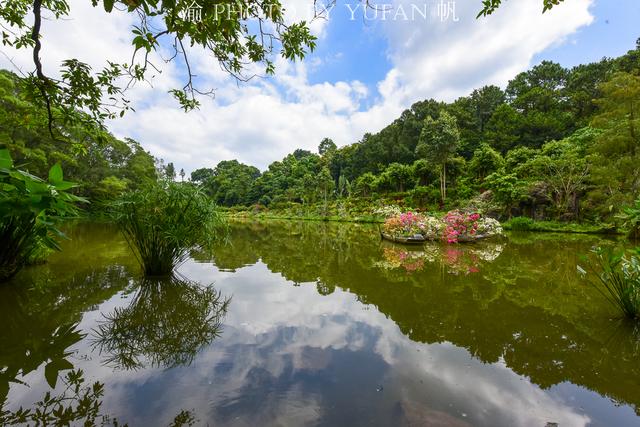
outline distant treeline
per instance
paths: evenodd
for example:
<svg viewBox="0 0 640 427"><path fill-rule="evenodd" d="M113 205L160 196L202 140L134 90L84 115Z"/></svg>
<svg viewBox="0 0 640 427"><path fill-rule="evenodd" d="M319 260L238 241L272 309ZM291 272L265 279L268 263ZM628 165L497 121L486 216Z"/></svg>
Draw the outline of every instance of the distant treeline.
<svg viewBox="0 0 640 427"><path fill-rule="evenodd" d="M200 168L191 174L191 180L204 186L217 203L228 206L258 204L274 208L293 205L320 205L346 199L392 199L410 206L434 210L474 203L507 215L516 214L565 219L604 219L635 200L640 190L640 40L636 48L621 57L566 69L556 63L545 61L512 79L504 90L495 86L485 86L450 103L427 100L415 103L394 121L376 134L366 134L356 143L339 148L328 138L320 142L318 154L299 149L270 165L265 172L234 160L221 162L214 168Z"/></svg>
<svg viewBox="0 0 640 427"><path fill-rule="evenodd" d="M318 154L299 149L272 164L263 172L234 160L221 162L214 168L201 168L191 173L191 181L200 185L219 205L278 208L302 207L326 213L328 205L367 205L391 202L428 210L441 210L470 204L505 216L526 215L541 218L605 220L640 196L640 38L635 49L620 57L568 69L547 60L511 80L505 89L488 85L450 103L428 100L417 102L377 134L365 134L359 142L339 148L327 137L319 143ZM123 192L164 177L175 178L177 174L172 163L162 164L131 139L120 140L87 120L82 120L83 115L54 122L56 138L51 137L46 112L17 75L0 69L0 145L7 145L17 166L42 178L53 164L61 162L66 179L81 184L75 191L94 202L113 199Z"/></svg>

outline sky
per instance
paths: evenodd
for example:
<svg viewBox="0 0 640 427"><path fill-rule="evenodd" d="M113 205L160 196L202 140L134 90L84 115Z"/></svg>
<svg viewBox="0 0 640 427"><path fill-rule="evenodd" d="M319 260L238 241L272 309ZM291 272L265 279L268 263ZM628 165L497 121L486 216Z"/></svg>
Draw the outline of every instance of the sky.
<svg viewBox="0 0 640 427"><path fill-rule="evenodd" d="M162 72L154 76L151 84L139 84L127 93L136 111L106 124L117 137L133 137L155 156L189 172L200 167L214 167L221 160L236 159L264 170L271 163L300 147L315 152L323 137L330 137L340 146L357 142L365 132L376 132L390 123L414 102L428 98L451 101L487 84L505 86L510 78L544 60L552 60L569 67L623 54L634 47L640 35L640 2L633 0L567 0L547 13L541 14L542 0L507 0L495 14L481 19L475 18L481 6L481 0L387 0L378 3L378 10L365 10L359 1L343 0L337 2L325 19L313 20L311 30L318 37L316 50L300 62L292 63L278 58L275 77L260 77L241 83L222 71L207 52L191 49L189 53L200 88L214 89L215 96L202 98L200 110L184 113L167 90L184 86L184 66L179 61L162 65ZM71 15L60 22L49 18L42 24L44 72L54 76L61 60L74 57L99 69L109 59L127 63L131 55L131 33L134 17L123 12L105 13L100 6L94 8L88 0L70 0ZM33 71L30 52L1 47L0 67L25 72ZM289 20L309 18L309 0L284 0ZM449 15L435 13L443 4ZM163 45L158 54L169 55Z"/></svg>

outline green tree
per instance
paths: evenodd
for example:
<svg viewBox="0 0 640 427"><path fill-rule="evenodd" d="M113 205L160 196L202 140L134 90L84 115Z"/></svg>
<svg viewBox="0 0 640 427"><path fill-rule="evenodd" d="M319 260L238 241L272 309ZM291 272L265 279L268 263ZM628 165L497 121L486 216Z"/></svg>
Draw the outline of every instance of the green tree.
<svg viewBox="0 0 640 427"><path fill-rule="evenodd" d="M395 191L404 192L407 188L411 182L413 178L413 171L411 166L398 163L391 163L385 170L382 175L385 176L389 183L394 187Z"/></svg>
<svg viewBox="0 0 640 427"><path fill-rule="evenodd" d="M590 158L593 165L592 180L598 187L591 192L591 198L595 204L613 208L631 205L633 201L640 196L640 156L640 76L625 73L616 73L608 82L601 84L600 89L603 96L596 101L599 108L599 112L592 121L592 125L601 132L596 138L592 149Z"/></svg>
<svg viewBox="0 0 640 427"><path fill-rule="evenodd" d="M171 161L166 166L164 172L165 173L165 177L170 180L175 180L176 176L176 173L174 165Z"/></svg>
<svg viewBox="0 0 640 427"><path fill-rule="evenodd" d="M335 143L329 138L324 138L320 143L318 147L318 153L322 156L328 155L332 155L337 149L337 147Z"/></svg>
<svg viewBox="0 0 640 427"><path fill-rule="evenodd" d="M513 173L508 173L503 169L493 173L486 178L485 182L487 186L492 192L493 196L493 200L503 206L508 217L511 218L513 208L520 202L526 199L526 185L525 181L521 180Z"/></svg>
<svg viewBox="0 0 640 427"><path fill-rule="evenodd" d="M522 142L532 147L538 148L548 141L557 140L569 135L575 128L574 118L569 108L566 93L566 84L569 72L558 64L548 61L544 61L525 72L519 74L509 82L506 93L512 107L522 115L522 119L519 134Z"/></svg>
<svg viewBox="0 0 640 427"><path fill-rule="evenodd" d="M335 188L335 183L328 168L327 167L323 167L320 172L318 179L318 189L323 199L324 205L323 209L324 211L324 215L326 215L328 211L328 202L329 196Z"/></svg>
<svg viewBox="0 0 640 427"><path fill-rule="evenodd" d="M575 219L578 215L579 207L577 197L586 187L590 168L585 157L585 148L578 146L572 139L568 138L561 141L553 141L544 145L541 154L531 161L537 176L549 187L556 212L558 216L571 212Z"/></svg>
<svg viewBox="0 0 640 427"><path fill-rule="evenodd" d="M368 172L357 178L356 183L356 190L358 194L364 197L369 197L373 192L375 188L376 184L376 176L369 172Z"/></svg>
<svg viewBox="0 0 640 427"><path fill-rule="evenodd" d="M507 104L502 104L496 109L486 125L485 136L492 147L504 154L519 143L520 139L520 132L522 125L522 116L511 106Z"/></svg>
<svg viewBox="0 0 640 427"><path fill-rule="evenodd" d="M445 111L441 111L440 116L436 120L429 116L425 118L424 125L416 150L416 154L427 159L430 162L440 167L440 180L441 198L443 205L446 199L446 183L447 175L446 166L448 161L455 153L460 140L460 135L457 126L455 118Z"/></svg>
<svg viewBox="0 0 640 427"><path fill-rule="evenodd" d="M469 172L482 181L487 176L491 173L501 168L504 164L504 160L501 155L487 144L481 144L479 148L475 152L469 164Z"/></svg>
<svg viewBox="0 0 640 427"><path fill-rule="evenodd" d="M210 179L214 176L214 170L210 168L200 168L191 172L190 177L191 181L197 184L202 185L206 183Z"/></svg>

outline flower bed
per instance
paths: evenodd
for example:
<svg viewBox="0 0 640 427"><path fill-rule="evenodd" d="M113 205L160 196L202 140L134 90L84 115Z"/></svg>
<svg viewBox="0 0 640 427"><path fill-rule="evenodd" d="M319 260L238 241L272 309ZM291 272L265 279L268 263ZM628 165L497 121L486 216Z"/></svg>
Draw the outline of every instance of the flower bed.
<svg viewBox="0 0 640 427"><path fill-rule="evenodd" d="M448 243L469 242L489 237L502 235L503 232L499 222L491 218L487 218L476 212L467 213L455 210L449 212L441 219L412 212L401 213L387 218L383 226L383 234L395 237L421 237L427 240L442 240Z"/></svg>
<svg viewBox="0 0 640 427"><path fill-rule="evenodd" d="M395 236L405 236L409 237L419 235L424 236L427 230L426 217L420 214L411 212L407 212L399 215L393 216L386 220L383 226L384 231L389 234Z"/></svg>

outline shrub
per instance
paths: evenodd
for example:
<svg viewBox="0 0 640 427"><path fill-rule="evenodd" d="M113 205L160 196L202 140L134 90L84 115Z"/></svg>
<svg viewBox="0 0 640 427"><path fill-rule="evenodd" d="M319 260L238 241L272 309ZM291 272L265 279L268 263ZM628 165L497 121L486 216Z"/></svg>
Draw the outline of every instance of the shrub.
<svg viewBox="0 0 640 427"><path fill-rule="evenodd" d="M478 221L477 231L478 235L485 236L485 237L498 236L503 234L503 229L499 221L492 218L486 217L481 217Z"/></svg>
<svg viewBox="0 0 640 427"><path fill-rule="evenodd" d="M597 281L590 281L603 296L623 313L628 318L640 321L640 248L636 248L633 254L626 254L622 252L615 252L609 249L596 248L592 251L594 255L591 259L587 259L587 268L597 277ZM587 271L579 265L577 270L586 277Z"/></svg>
<svg viewBox="0 0 640 427"><path fill-rule="evenodd" d="M177 265L186 259L191 249L207 246L215 240L224 222L212 200L198 188L190 183L179 183L163 181L123 195L112 206L112 214L142 267L146 275L155 276L169 275Z"/></svg>
<svg viewBox="0 0 640 427"><path fill-rule="evenodd" d="M640 240L640 199L637 199L632 207L628 207L623 209L623 213L617 216L625 221L623 225L629 229L628 236L631 240Z"/></svg>
<svg viewBox="0 0 640 427"><path fill-rule="evenodd" d="M456 210L448 212L443 218L445 226L444 232L442 239L450 243L456 243L461 240L467 240L472 239L477 235L478 221L481 216L477 213L472 213L468 214Z"/></svg>
<svg viewBox="0 0 640 427"><path fill-rule="evenodd" d="M518 231L528 231L532 229L534 225L534 220L530 218L526 217L515 217L510 220L508 224L511 230Z"/></svg>
<svg viewBox="0 0 640 427"><path fill-rule="evenodd" d="M66 191L76 185L63 180L63 173L60 165L56 164L50 170L47 182L15 167L7 149L0 149L0 282L13 277L24 265L38 261L47 253L47 249L60 250L56 239L64 235L57 227L62 219L76 214L75 202L86 201Z"/></svg>

